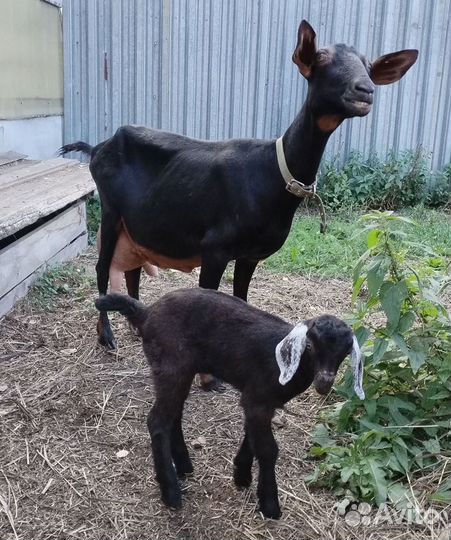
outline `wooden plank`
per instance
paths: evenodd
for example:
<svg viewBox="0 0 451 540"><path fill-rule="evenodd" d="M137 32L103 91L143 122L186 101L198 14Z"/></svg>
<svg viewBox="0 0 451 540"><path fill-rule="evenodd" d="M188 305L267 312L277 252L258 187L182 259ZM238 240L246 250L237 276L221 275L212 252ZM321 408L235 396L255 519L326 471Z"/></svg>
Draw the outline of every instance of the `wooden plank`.
<svg viewBox="0 0 451 540"><path fill-rule="evenodd" d="M65 247L29 276L8 293L0 299L0 317L1 317L10 311L14 306L17 301L25 296L30 288L39 277L41 275L51 267L74 258L87 248L88 242L88 237L86 233L82 233L82 234Z"/></svg>
<svg viewBox="0 0 451 540"><path fill-rule="evenodd" d="M27 226L89 194L94 192L95 186L87 167L76 162L77 164L44 176L32 178L27 181L12 185L5 189L0 189L0 239L10 236Z"/></svg>
<svg viewBox="0 0 451 540"><path fill-rule="evenodd" d="M0 154L0 167L6 165L10 165L19 161L20 161L24 160L27 156L28 155L18 153L14 151L8 151Z"/></svg>
<svg viewBox="0 0 451 540"><path fill-rule="evenodd" d="M44 176L76 166L81 164L75 160L71 160L63 158L56 158L49 160L27 163L23 166L17 168L13 167L1 171L0 178L0 190L6 189L8 187L29 181L38 177Z"/></svg>
<svg viewBox="0 0 451 540"><path fill-rule="evenodd" d="M44 264L73 240L82 234L86 232L86 217L85 202L80 202L75 206L68 209L49 221L0 251L0 299Z"/></svg>

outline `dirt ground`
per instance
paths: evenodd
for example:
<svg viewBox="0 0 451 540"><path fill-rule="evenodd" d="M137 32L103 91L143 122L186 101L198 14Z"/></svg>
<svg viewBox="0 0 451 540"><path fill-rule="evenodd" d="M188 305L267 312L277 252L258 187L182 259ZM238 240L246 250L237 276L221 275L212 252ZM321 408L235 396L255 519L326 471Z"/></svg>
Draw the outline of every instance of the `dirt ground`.
<svg viewBox="0 0 451 540"><path fill-rule="evenodd" d="M237 392L228 387L225 393L206 393L194 385L185 407L184 430L196 471L183 484L183 510L174 512L162 505L153 472L146 419L153 397L152 380L138 339L132 335L125 320L119 315L111 317L119 348L113 353L104 352L96 343L94 298L96 293L93 277L95 254L92 248L72 264L89 270L57 297L50 309L39 307L29 296L0 322L0 539L78 538L83 539L217 539L392 538L424 538L430 531L407 525L348 525L336 510L337 499L328 492L309 488L303 480L314 469L313 461L306 459L310 443L309 433L325 400L310 390L290 402L285 411L277 415L274 427L280 450L277 472L283 516L279 521L266 520L256 511L255 480L250 490L238 492L232 482L232 461L243 431ZM294 322L325 312L341 316L349 308L350 286L347 281L310 279L301 276L272 274L260 269L251 284L250 303ZM166 292L177 288L196 285L197 274L186 275L175 272L161 272L159 278L143 278L142 299L149 303ZM226 275L222 289L230 292L230 276Z"/></svg>

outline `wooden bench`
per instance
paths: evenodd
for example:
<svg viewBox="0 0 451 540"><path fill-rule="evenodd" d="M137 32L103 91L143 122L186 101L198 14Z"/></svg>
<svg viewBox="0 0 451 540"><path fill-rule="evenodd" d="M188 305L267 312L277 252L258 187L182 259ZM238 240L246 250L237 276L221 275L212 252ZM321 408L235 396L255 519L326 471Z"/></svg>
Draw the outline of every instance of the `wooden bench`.
<svg viewBox="0 0 451 540"><path fill-rule="evenodd" d="M48 268L74 257L86 248L88 243L85 198L94 192L95 186L87 166L74 160L59 158L39 162L24 160L22 156L0 156L0 317L9 311L18 299L22 298L36 279Z"/></svg>

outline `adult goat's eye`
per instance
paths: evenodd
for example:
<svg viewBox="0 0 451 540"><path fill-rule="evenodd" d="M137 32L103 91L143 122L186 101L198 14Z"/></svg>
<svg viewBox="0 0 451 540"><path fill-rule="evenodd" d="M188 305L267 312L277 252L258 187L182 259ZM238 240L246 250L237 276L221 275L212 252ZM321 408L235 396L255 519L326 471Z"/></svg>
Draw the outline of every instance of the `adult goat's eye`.
<svg viewBox="0 0 451 540"><path fill-rule="evenodd" d="M318 51L316 59L318 64L323 64L329 62L330 58L328 53L325 51Z"/></svg>

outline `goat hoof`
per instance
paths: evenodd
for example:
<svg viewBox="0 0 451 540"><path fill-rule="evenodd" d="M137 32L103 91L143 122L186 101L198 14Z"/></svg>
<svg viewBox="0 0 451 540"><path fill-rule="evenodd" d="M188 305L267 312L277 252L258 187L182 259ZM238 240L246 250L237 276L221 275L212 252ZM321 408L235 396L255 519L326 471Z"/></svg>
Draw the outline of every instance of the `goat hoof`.
<svg viewBox="0 0 451 540"><path fill-rule="evenodd" d="M270 501L261 501L259 509L262 514L263 514L265 518L274 519L276 520L280 518L282 514L278 501L268 500Z"/></svg>
<svg viewBox="0 0 451 540"><path fill-rule="evenodd" d="M172 509L180 509L182 506L182 501L180 488L178 487L173 487L162 489L161 494L161 498L165 505Z"/></svg>
<svg viewBox="0 0 451 540"><path fill-rule="evenodd" d="M205 382L201 380L201 388L205 391L215 391L221 393L225 392L226 388L225 386L220 379L214 378L210 380Z"/></svg>
<svg viewBox="0 0 451 540"><path fill-rule="evenodd" d="M129 327L132 334L137 337L140 337L139 329L131 324L132 323L129 323Z"/></svg>
<svg viewBox="0 0 451 540"><path fill-rule="evenodd" d="M234 477L234 482L235 484L238 489L245 489L249 488L252 482L252 475L251 471L243 471L239 468L235 466L233 475Z"/></svg>
<svg viewBox="0 0 451 540"><path fill-rule="evenodd" d="M117 348L117 343L115 339L112 335L108 336L103 335L99 335L98 341L101 346L106 348L108 350L116 350Z"/></svg>
<svg viewBox="0 0 451 540"><path fill-rule="evenodd" d="M187 475L189 475L193 473L193 466L191 460L190 460L183 463L176 463L176 468L177 474L179 478L183 478Z"/></svg>

